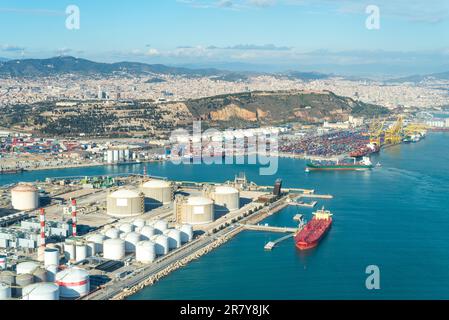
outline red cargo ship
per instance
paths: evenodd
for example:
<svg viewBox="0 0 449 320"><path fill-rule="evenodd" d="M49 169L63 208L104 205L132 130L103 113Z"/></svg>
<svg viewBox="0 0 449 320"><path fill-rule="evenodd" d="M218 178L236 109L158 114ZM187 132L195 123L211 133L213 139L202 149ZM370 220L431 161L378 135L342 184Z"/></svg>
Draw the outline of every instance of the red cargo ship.
<svg viewBox="0 0 449 320"><path fill-rule="evenodd" d="M313 219L300 231L295 235L295 241L296 247L300 250L308 250L316 247L330 229L332 224L332 215L330 211L324 210L324 208L314 213Z"/></svg>

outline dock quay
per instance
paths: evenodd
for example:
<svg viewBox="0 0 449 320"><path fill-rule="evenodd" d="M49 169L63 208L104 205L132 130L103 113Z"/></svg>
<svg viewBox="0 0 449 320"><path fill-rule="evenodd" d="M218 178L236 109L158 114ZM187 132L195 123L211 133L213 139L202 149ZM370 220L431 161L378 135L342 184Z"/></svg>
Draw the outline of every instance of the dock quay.
<svg viewBox="0 0 449 320"><path fill-rule="evenodd" d="M295 234L293 233L278 239L277 240L268 242L264 247L265 250L270 251L274 249L276 245L277 245L282 242L293 237L294 237Z"/></svg>
<svg viewBox="0 0 449 320"><path fill-rule="evenodd" d="M297 228L283 227L266 226L260 225L243 225L244 229L246 230L261 231L279 233L295 233L299 230Z"/></svg>
<svg viewBox="0 0 449 320"><path fill-rule="evenodd" d="M310 203L300 202L293 201L295 202L290 202L289 205L292 206L296 206L308 208L313 208L319 203L316 201L314 201Z"/></svg>

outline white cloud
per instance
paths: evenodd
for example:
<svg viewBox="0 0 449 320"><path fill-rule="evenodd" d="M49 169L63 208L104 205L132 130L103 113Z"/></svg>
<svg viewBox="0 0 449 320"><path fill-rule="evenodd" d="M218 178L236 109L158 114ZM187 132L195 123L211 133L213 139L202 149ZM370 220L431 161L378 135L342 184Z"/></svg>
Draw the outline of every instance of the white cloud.
<svg viewBox="0 0 449 320"><path fill-rule="evenodd" d="M151 57L159 56L160 54L160 53L157 49L153 48L151 48L144 54Z"/></svg>

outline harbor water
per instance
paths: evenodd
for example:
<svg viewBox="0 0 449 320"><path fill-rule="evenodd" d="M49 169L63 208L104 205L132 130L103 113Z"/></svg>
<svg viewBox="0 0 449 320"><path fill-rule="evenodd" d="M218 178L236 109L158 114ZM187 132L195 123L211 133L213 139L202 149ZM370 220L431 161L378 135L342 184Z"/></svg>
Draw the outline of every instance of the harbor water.
<svg viewBox="0 0 449 320"><path fill-rule="evenodd" d="M334 215L334 225L318 248L305 253L296 250L292 239L283 242L271 252L264 251L263 245L284 235L252 231L246 231L216 250L134 295L129 299L449 299L449 215L447 209L449 190L449 174L447 165L449 161L449 133L430 133L428 137L419 143L402 145L388 148L372 158L374 163L380 162L382 167L364 172L320 172L304 173L305 161L292 159L280 159L278 173L274 176L259 176L259 167L250 165L224 165L219 167L203 165L174 165L170 163L154 163L146 165L149 174L177 180L224 182L244 170L248 179L260 185L272 185L277 178L282 178L286 187L293 187L315 189L317 193L334 195L335 199L319 201L319 205L331 210ZM21 181L35 181L51 177L117 174L130 172L141 173L144 165L102 167L26 172L22 174L0 176L0 184L4 185ZM275 226L294 226L293 216L301 212L310 220L312 209L289 207L263 222ZM366 267L376 265L380 270L380 290L369 291L366 287Z"/></svg>

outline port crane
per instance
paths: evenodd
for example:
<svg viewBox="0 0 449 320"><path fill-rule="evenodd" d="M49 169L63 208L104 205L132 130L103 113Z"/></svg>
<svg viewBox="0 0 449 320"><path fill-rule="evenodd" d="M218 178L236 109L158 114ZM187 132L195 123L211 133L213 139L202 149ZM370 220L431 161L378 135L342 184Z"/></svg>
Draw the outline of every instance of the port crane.
<svg viewBox="0 0 449 320"><path fill-rule="evenodd" d="M404 134L407 135L414 135L427 132L427 131L429 128L427 125L423 124L415 123L411 123L411 124L404 128Z"/></svg>
<svg viewBox="0 0 449 320"><path fill-rule="evenodd" d="M403 138L404 130L403 126L404 120L403 116L399 115L396 121L390 128L385 131L385 136L384 140L385 144L395 145L401 143Z"/></svg>
<svg viewBox="0 0 449 320"><path fill-rule="evenodd" d="M378 119L373 121L369 128L370 143L373 144L377 145L379 148L381 145L381 137L384 131L384 127L386 120L384 119Z"/></svg>

